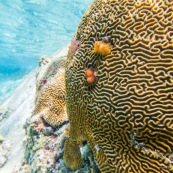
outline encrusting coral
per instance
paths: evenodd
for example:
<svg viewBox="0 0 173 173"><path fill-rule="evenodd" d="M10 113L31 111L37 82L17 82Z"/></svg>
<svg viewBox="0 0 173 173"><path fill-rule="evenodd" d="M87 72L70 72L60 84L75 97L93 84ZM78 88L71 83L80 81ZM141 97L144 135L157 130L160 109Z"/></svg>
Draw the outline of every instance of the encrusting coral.
<svg viewBox="0 0 173 173"><path fill-rule="evenodd" d="M87 142L94 154L94 158L98 164L100 171L104 173L127 173L131 172L136 173L144 173L148 172L157 173L170 173L173 169L173 160L170 156L173 151L173 81L173 0L95 0L83 18L79 26L75 36L76 40L81 40L76 53L68 55L66 71L66 104L70 125L69 136L65 143L64 161L70 167L74 169L80 166L82 161L79 154L79 146L83 141ZM109 37L108 43L111 47L110 53L103 55L94 50L96 40L102 43L104 37ZM93 85L86 84L86 75L85 70L91 67L97 71L97 82Z"/></svg>

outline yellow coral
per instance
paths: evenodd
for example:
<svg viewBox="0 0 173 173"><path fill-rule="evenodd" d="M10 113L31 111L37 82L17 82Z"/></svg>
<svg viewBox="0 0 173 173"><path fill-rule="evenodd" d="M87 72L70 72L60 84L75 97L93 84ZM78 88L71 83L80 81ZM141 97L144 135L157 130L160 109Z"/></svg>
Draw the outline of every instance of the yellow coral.
<svg viewBox="0 0 173 173"><path fill-rule="evenodd" d="M72 67L67 64L66 73L66 94L67 112L69 117L70 125L69 137L65 149L64 157L68 166L75 168L73 165L81 165L79 164L71 164L72 159L78 158L73 151L73 158L70 154L70 158L68 161L68 155L75 149L79 152L79 145L86 139L94 154L95 159L99 166L100 172L121 173L135 172L140 173L152 172L156 173L160 172L169 173L169 164L163 159L158 160L156 155L147 154L149 150L157 150L164 155L172 153L173 147L173 103L172 94L173 84L170 79L172 78L173 54L172 34L173 28L173 2L168 0L148 0L144 1L128 0L110 0L105 3L101 0L95 0L83 18L79 26L75 36L80 42L80 46L75 56L75 62ZM97 54L94 52L99 52L99 43L95 44L95 40L101 40L106 36L110 36L109 41L111 45L111 53L108 54L106 59L102 57L101 53ZM91 66L97 70L97 83L94 85L87 85L84 70ZM69 65L73 58L69 55L68 61Z"/></svg>

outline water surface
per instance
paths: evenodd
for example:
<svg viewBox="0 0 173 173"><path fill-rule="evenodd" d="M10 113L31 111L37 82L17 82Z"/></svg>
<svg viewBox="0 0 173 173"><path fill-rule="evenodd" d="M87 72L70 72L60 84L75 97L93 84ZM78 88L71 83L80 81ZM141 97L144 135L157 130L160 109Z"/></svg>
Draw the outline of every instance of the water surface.
<svg viewBox="0 0 173 173"><path fill-rule="evenodd" d="M92 0L1 0L0 3L0 100L1 100L8 96L13 90L20 82L22 77L29 72L35 67L37 66L39 57L45 55L51 55L56 51L67 45L72 38L80 20L82 16L85 12L89 5L91 4Z"/></svg>

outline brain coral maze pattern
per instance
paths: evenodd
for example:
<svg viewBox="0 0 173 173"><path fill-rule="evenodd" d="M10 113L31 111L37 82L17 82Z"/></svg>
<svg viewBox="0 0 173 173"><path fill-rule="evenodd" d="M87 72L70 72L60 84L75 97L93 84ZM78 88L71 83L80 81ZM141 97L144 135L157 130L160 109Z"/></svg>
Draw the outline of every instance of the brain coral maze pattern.
<svg viewBox="0 0 173 173"><path fill-rule="evenodd" d="M83 18L78 28L75 39L80 41L78 49L73 55L69 54L66 72L66 94L67 111L70 122L70 130L69 134L71 142L74 141L79 143L86 139L94 154L95 159L101 172L134 173L166 173L173 172L173 67L173 0L95 0ZM96 41L105 42L110 45L111 52L105 55L94 51L94 45ZM85 73L86 69L94 69L96 78L95 83L91 84L87 82Z"/></svg>

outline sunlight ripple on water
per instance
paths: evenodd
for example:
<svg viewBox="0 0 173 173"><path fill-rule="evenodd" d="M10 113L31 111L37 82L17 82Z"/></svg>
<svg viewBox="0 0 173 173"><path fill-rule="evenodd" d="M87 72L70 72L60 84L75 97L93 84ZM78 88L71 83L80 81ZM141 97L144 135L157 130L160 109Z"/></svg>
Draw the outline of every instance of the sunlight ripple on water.
<svg viewBox="0 0 173 173"><path fill-rule="evenodd" d="M72 38L80 20L82 16L85 12L89 5L91 4L92 0L26 0L1 0L0 3L0 100L6 97L20 82L22 77L38 65L38 58L43 55L51 55L56 51L67 45Z"/></svg>

